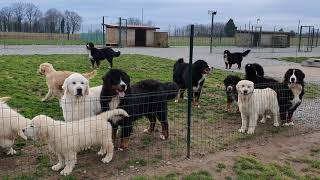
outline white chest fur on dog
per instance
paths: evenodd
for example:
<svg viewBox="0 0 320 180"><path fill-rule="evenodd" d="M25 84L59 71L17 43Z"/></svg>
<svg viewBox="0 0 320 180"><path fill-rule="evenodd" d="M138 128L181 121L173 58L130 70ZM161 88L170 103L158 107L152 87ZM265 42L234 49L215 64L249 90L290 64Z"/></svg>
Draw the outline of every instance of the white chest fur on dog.
<svg viewBox="0 0 320 180"><path fill-rule="evenodd" d="M267 89L255 89L250 93L246 95L239 93L238 99L239 109L241 113L242 123L242 125L238 132L245 132L247 128L248 129L247 133L249 134L253 134L259 117L262 117L261 123L265 123L267 114L272 114L273 116L274 122L274 126L279 126L279 107L277 97L277 95L275 91L269 88L265 88ZM249 123L248 125L246 124Z"/></svg>
<svg viewBox="0 0 320 180"><path fill-rule="evenodd" d="M197 86L193 86L193 92L197 92L200 91L200 84L205 80L206 76L204 75L202 75L201 79L197 82Z"/></svg>
<svg viewBox="0 0 320 180"><path fill-rule="evenodd" d="M299 98L301 97L299 97L302 92L302 85L300 84L291 84L293 85L288 85L292 92L294 96L293 100L291 100L292 105L291 108L297 105L298 104L300 104L302 100Z"/></svg>

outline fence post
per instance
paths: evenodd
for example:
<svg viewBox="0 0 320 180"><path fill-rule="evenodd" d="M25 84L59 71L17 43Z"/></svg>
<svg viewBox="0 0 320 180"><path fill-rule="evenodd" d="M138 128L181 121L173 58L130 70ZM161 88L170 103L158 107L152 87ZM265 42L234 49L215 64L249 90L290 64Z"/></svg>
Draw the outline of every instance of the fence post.
<svg viewBox="0 0 320 180"><path fill-rule="evenodd" d="M122 21L121 23L122 19L123 18L119 17L119 42L118 47L121 48L122 46L121 37L122 39L121 34L122 26L121 28L122 25Z"/></svg>
<svg viewBox="0 0 320 180"><path fill-rule="evenodd" d="M105 40L105 20L103 15L102 20L102 47L105 47L105 43L106 45Z"/></svg>
<svg viewBox="0 0 320 180"><path fill-rule="evenodd" d="M190 37L189 52L189 56L188 77L188 104L187 125L187 158L190 158L191 138L191 129L192 111L192 103L191 105L192 99L192 71L193 53L193 49L194 31L194 25L191 25L190 32Z"/></svg>

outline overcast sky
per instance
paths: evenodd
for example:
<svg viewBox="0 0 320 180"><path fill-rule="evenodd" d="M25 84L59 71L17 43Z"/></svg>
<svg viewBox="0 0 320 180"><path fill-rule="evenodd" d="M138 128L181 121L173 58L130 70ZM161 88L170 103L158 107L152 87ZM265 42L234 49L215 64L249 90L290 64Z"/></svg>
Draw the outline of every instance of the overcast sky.
<svg viewBox="0 0 320 180"><path fill-rule="evenodd" d="M218 12L215 18L215 22L226 22L229 18L233 18L237 26L242 28L251 21L251 24L256 24L258 17L261 21L258 23L268 28L276 27L276 29L284 28L286 30L292 29L296 30L300 19L303 25L313 25L318 28L320 25L320 0L31 0L22 2L31 2L40 7L43 12L50 8L56 8L62 11L66 9L75 11L83 17L83 23L87 29L91 25L94 27L101 23L102 16L109 16L109 21L115 21L115 17L132 17L141 18L141 9L144 8L144 22L150 20L163 30L167 30L169 25L183 25L192 23L205 24L210 23L210 17L207 10L215 10ZM16 0L0 0L0 7L7 6L15 2L21 2Z"/></svg>

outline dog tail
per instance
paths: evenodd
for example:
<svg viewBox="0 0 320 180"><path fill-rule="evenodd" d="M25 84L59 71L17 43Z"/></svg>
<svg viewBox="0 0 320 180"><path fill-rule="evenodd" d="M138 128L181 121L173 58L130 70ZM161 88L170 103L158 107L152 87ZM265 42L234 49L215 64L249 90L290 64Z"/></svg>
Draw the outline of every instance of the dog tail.
<svg viewBox="0 0 320 180"><path fill-rule="evenodd" d="M242 55L244 57L246 57L251 51L252 50L247 50L243 52Z"/></svg>
<svg viewBox="0 0 320 180"><path fill-rule="evenodd" d="M112 117L118 116L129 117L129 115L125 110L121 109L115 109L111 110L108 111L104 112L103 112L100 114L103 119L106 120L111 120L111 117L112 119L113 120L111 121L116 124L116 122L113 122L115 120L113 119L118 119L120 120L121 118L112 118Z"/></svg>
<svg viewBox="0 0 320 180"><path fill-rule="evenodd" d="M253 65L256 71L256 74L262 77L264 76L264 69L263 68L260 64L256 63L251 64Z"/></svg>
<svg viewBox="0 0 320 180"><path fill-rule="evenodd" d="M166 92L167 98L165 99L170 100L171 100L175 98L176 98L177 94L178 94L179 88L177 84L173 82L167 82L165 83L164 84L164 88Z"/></svg>
<svg viewBox="0 0 320 180"><path fill-rule="evenodd" d="M98 71L94 70L93 71L86 73L83 74L84 77L88 79L92 79L93 78L97 75L97 72Z"/></svg>
<svg viewBox="0 0 320 180"><path fill-rule="evenodd" d="M2 102L6 102L10 99L12 98L10 97L1 97L0 100Z"/></svg>

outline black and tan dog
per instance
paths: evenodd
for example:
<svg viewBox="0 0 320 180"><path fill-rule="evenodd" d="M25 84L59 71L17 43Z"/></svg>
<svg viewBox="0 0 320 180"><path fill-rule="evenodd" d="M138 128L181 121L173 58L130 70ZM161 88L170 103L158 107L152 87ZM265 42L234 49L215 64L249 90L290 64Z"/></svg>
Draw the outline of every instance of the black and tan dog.
<svg viewBox="0 0 320 180"><path fill-rule="evenodd" d="M144 116L149 119L150 123L149 128L143 131L147 133L151 133L154 131L157 118L162 125L162 132L160 136L161 139L168 139L169 135L169 126L167 116L168 109L167 104L168 100L174 99L177 95L178 91L178 86L173 82L167 82L163 83L156 80L143 80L130 86L130 77L124 71L116 69L111 69L103 78L103 85L101 93L101 100L100 100L102 111L106 111L111 109L120 108L124 109L129 115L129 117L114 121L111 121L113 128L113 139L115 139L119 125L121 129L120 135L121 139L121 149L128 149L129 138L133 130L133 123L138 119Z"/></svg>
<svg viewBox="0 0 320 180"><path fill-rule="evenodd" d="M224 61L226 66L225 69L231 69L231 68L233 64L237 64L238 65L238 69L242 68L241 67L241 65L243 58L244 57L245 57L249 54L251 50L247 50L241 53L242 52L238 52L232 53L228 50L225 50L224 53Z"/></svg>
<svg viewBox="0 0 320 180"><path fill-rule="evenodd" d="M199 102L200 97L203 85L208 74L210 74L213 69L212 67L210 68L207 63L203 60L198 60L192 64L192 80L193 96L192 94L193 100L193 105L200 107ZM178 84L179 88L179 92L176 101L177 102L181 99L182 99L184 95L184 91L187 89L188 85L188 79L189 75L188 70L188 65L190 64L183 62L185 61L181 58L177 60L178 61L174 64L173 73L173 81Z"/></svg>
<svg viewBox="0 0 320 180"><path fill-rule="evenodd" d="M242 80L240 77L233 75L228 75L224 80L225 90L227 99L227 103L226 110L227 112L231 112L231 104L238 101L238 93L236 87L237 83Z"/></svg>
<svg viewBox="0 0 320 180"><path fill-rule="evenodd" d="M97 68L101 67L100 66L100 61L104 60L105 59L109 62L111 69L113 66L113 57L119 57L121 53L120 52L120 51L117 52L112 49L107 47L99 49L95 48L93 43L91 42L90 42L86 44L86 48L88 52L89 56L89 58L92 64L92 68L94 68L96 64Z"/></svg>

